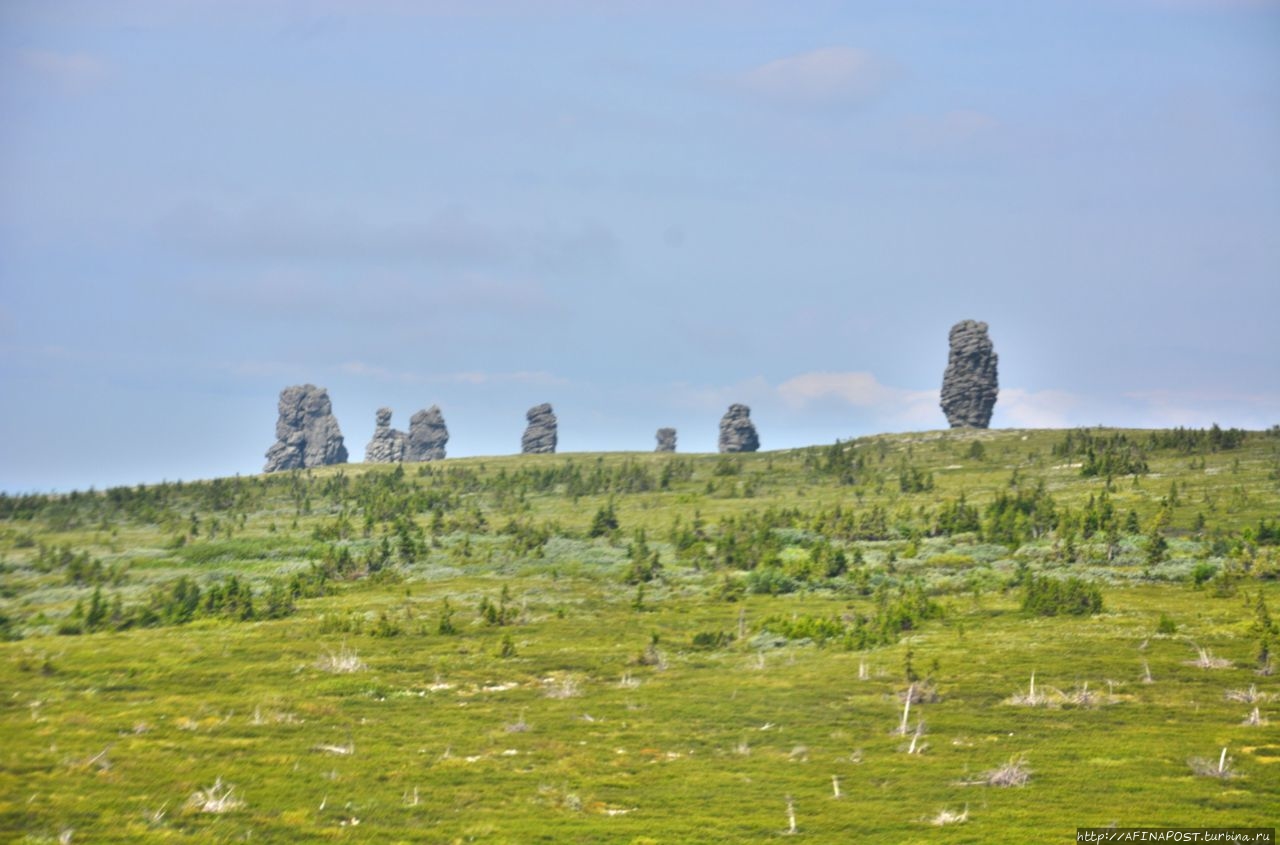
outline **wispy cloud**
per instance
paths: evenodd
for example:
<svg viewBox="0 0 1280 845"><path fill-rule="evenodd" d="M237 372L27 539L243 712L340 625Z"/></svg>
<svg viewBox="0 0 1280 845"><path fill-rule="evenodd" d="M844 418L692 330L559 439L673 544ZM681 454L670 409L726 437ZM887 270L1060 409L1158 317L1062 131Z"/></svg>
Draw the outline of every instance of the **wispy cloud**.
<svg viewBox="0 0 1280 845"><path fill-rule="evenodd" d="M891 66L887 61L865 50L844 46L829 46L773 60L740 74L736 80L739 86L750 93L782 103L801 105L822 106L855 104L871 97L881 91L891 75Z"/></svg>
<svg viewBox="0 0 1280 845"><path fill-rule="evenodd" d="M974 147L993 135L1000 128L997 120L987 113L975 110L959 109L936 115L920 116L909 119L904 123L903 129L906 142L913 148L922 152Z"/></svg>
<svg viewBox="0 0 1280 845"><path fill-rule="evenodd" d="M1084 397L1065 391L1049 389L1036 391L1019 388L1001 388L997 398L994 420L997 426L1019 428L1060 428L1075 425L1086 425L1104 422L1099 420L1085 421L1080 414L1086 404Z"/></svg>
<svg viewBox="0 0 1280 845"><path fill-rule="evenodd" d="M912 428L936 426L939 418L938 397L937 392L906 389L882 384L872 373L863 371L847 372L813 372L797 375L779 385L776 392L786 404L794 409L801 409L818 402L836 402L868 412L877 419Z"/></svg>
<svg viewBox="0 0 1280 845"><path fill-rule="evenodd" d="M18 53L19 63L28 71L48 81L64 93L76 95L85 93L95 88L108 78L110 67L104 60L87 53L71 53L46 50L26 49Z"/></svg>
<svg viewBox="0 0 1280 845"><path fill-rule="evenodd" d="M372 220L350 209L321 212L301 209L291 203L272 203L228 212L195 202L171 211L158 222L158 234L167 242L207 258L309 262L410 263L473 268L512 265L556 272L602 271L616 262L619 245L610 227L598 222L585 222L575 227L501 226L474 220L464 208L449 205L422 219Z"/></svg>
<svg viewBox="0 0 1280 845"><path fill-rule="evenodd" d="M385 327L407 324L429 324L438 327L476 318L524 319L555 314L562 306L540 281L517 276L501 276L480 272L438 272L382 269L353 272L338 268L320 269L274 267L188 281L183 287L202 303L234 315L261 315L265 320L288 314L296 326L313 321L331 321L349 325L367 322Z"/></svg>
<svg viewBox="0 0 1280 845"><path fill-rule="evenodd" d="M1273 395L1214 389L1155 389L1129 392L1124 396L1141 404L1156 425L1171 426L1205 427L1214 423L1252 428L1263 428L1280 423L1280 395Z"/></svg>
<svg viewBox="0 0 1280 845"><path fill-rule="evenodd" d="M337 367L345 375L368 378L379 381L412 384L457 384L477 386L498 385L563 386L570 384L570 380L545 371L518 371L500 372L470 371L446 373L426 373L403 370L396 370L360 361L348 361Z"/></svg>

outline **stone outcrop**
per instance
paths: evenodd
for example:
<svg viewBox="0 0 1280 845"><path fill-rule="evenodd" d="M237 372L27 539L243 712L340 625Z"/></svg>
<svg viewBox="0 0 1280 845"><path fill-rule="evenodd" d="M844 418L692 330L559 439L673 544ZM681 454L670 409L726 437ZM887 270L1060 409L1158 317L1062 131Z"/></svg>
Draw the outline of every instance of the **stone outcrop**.
<svg viewBox="0 0 1280 845"><path fill-rule="evenodd" d="M276 427L277 442L267 451L264 472L270 472L345 463L349 457L326 390L309 384L288 387L281 391L278 405L279 415Z"/></svg>
<svg viewBox="0 0 1280 845"><path fill-rule="evenodd" d="M412 416L405 448L404 460L418 462L444 459L449 435L443 416L439 408L434 405L427 409L419 411Z"/></svg>
<svg viewBox="0 0 1280 845"><path fill-rule="evenodd" d="M530 408L526 415L528 423L521 440L522 454L532 454L555 453L557 443L557 421L550 404L545 403Z"/></svg>
<svg viewBox="0 0 1280 845"><path fill-rule="evenodd" d="M759 439L755 428L749 417L751 411L748 406L734 403L730 406L720 422L719 437L719 449L720 453L741 452L756 452L759 448Z"/></svg>
<svg viewBox="0 0 1280 845"><path fill-rule="evenodd" d="M390 423L393 411L389 408L384 407L377 410L375 431L366 448L365 463L395 463L405 460L406 435L402 432L391 428Z"/></svg>
<svg viewBox="0 0 1280 845"><path fill-rule="evenodd" d="M449 435L440 409L435 405L414 414L410 421L410 431L406 433L390 428L392 412L390 408L380 408L377 413L375 432L366 449L365 463L421 462L444 459Z"/></svg>
<svg viewBox="0 0 1280 845"><path fill-rule="evenodd" d="M656 438L657 444L655 452L676 452L677 433L675 428L659 428L656 433Z"/></svg>
<svg viewBox="0 0 1280 845"><path fill-rule="evenodd" d="M940 405L952 428L988 428L998 391L997 356L987 332L989 326L984 322L966 320L953 325L949 336L950 350L941 390Z"/></svg>

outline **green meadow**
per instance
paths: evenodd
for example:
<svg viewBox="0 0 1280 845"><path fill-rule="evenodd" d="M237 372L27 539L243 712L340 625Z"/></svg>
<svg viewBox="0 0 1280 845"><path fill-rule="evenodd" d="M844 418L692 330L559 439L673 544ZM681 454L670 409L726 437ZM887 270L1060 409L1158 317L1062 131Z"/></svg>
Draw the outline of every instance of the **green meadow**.
<svg viewBox="0 0 1280 845"><path fill-rule="evenodd" d="M401 466L356 466L0 500L0 832L15 842L733 843L794 837L813 842L1072 843L1077 826L1274 826L1280 815L1280 690L1280 431L950 431L876 436L801 450L732 455L608 453L459 459Z"/></svg>

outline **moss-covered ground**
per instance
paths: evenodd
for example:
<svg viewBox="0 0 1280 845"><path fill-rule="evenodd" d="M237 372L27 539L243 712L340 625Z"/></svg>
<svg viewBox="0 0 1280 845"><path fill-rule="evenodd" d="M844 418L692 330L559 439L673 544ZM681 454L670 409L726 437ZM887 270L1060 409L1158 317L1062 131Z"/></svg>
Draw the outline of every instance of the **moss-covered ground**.
<svg viewBox="0 0 1280 845"><path fill-rule="evenodd" d="M1280 438L1276 433L1090 431L951 432L891 435L806 450L733 456L621 454L474 458L400 467L348 466L270 476L0 500L0 614L0 832L19 842L746 842L793 835L813 842L1073 842L1076 826L1274 825L1280 813L1280 687L1271 671L1280 596ZM1028 585L1045 576L1100 590L1101 612L1045 616L1023 609ZM993 771L1013 765L1023 785L992 786ZM183 579L200 597L183 610Z"/></svg>

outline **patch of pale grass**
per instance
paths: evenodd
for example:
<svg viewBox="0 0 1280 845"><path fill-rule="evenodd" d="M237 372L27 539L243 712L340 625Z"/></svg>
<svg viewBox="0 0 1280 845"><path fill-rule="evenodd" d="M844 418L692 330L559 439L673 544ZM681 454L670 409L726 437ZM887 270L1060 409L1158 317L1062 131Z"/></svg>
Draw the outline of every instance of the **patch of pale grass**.
<svg viewBox="0 0 1280 845"><path fill-rule="evenodd" d="M1241 689L1233 689L1225 691L1225 698L1229 701L1251 704L1256 704L1270 700L1271 696L1266 693L1262 693L1257 690L1256 685L1251 684L1247 690Z"/></svg>
<svg viewBox="0 0 1280 845"><path fill-rule="evenodd" d="M967 782L976 785L984 785L1002 787L1020 787L1029 782L1032 772L1022 755L1013 756L1007 763L983 773L978 780Z"/></svg>
<svg viewBox="0 0 1280 845"><path fill-rule="evenodd" d="M355 750L354 743L350 742L346 745L328 744L319 744L314 746L314 750L321 752L342 756L349 756L353 755Z"/></svg>
<svg viewBox="0 0 1280 845"><path fill-rule="evenodd" d="M1016 692L1003 702L1010 705L1033 707L1048 706L1054 703L1055 699L1042 688L1038 690L1035 681L1035 673L1031 674L1028 689L1025 693L1021 691Z"/></svg>
<svg viewBox="0 0 1280 845"><path fill-rule="evenodd" d="M581 686L577 678L570 676L565 677L549 677L543 679L544 693L546 697L554 699L566 699L581 696Z"/></svg>
<svg viewBox="0 0 1280 845"><path fill-rule="evenodd" d="M935 826L942 826L967 822L969 817L969 810L967 804L964 810L958 813L944 808L928 822Z"/></svg>
<svg viewBox="0 0 1280 845"><path fill-rule="evenodd" d="M1189 759L1188 764L1196 775L1204 777L1211 777L1221 779L1230 779L1239 775L1233 768L1233 759L1227 756L1227 748L1223 747L1217 760L1195 757Z"/></svg>
<svg viewBox="0 0 1280 845"><path fill-rule="evenodd" d="M344 643L337 653L331 652L321 656L317 661L316 668L333 673L352 673L364 670L367 666L354 649L348 650Z"/></svg>
<svg viewBox="0 0 1280 845"><path fill-rule="evenodd" d="M1188 665L1203 669L1218 669L1229 668L1232 664L1230 660L1214 656L1210 650L1205 648L1196 647L1197 652L1197 656L1194 660L1186 661L1186 665Z"/></svg>
<svg viewBox="0 0 1280 845"><path fill-rule="evenodd" d="M1082 687L1078 687L1070 692L1063 695L1063 702L1076 707L1087 708L1095 707L1103 703L1103 696L1096 691L1089 691L1088 682L1085 682Z"/></svg>
<svg viewBox="0 0 1280 845"><path fill-rule="evenodd" d="M230 784L224 784L219 776L213 785L206 789L197 790L187 801L186 809L206 813L224 813L244 806L244 801L238 797L234 795L234 786Z"/></svg>

